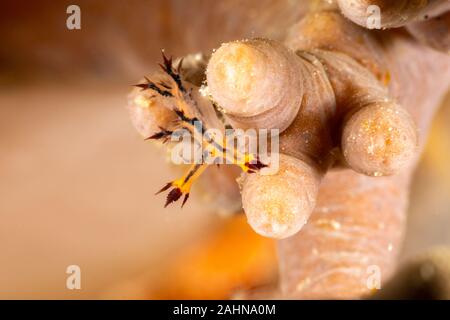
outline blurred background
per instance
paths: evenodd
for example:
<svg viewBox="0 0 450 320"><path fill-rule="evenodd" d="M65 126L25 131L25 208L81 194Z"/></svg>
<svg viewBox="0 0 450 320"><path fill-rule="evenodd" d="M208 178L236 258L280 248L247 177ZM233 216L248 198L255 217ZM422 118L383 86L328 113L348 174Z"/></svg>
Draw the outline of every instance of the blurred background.
<svg viewBox="0 0 450 320"><path fill-rule="evenodd" d="M168 55L179 56L197 52L210 52L223 42L241 38L263 36L280 40L286 28L297 20L304 11L320 5L318 1L263 0L227 1L174 0L122 1L91 0L80 1L2 1L0 8L0 140L0 298L228 298L230 294L276 281L276 256L273 242L258 236L248 227L242 215L224 218L197 200L197 194L182 211L177 205L163 209L164 198L153 194L174 175L158 148L142 140L130 123L125 105L132 84L156 69L162 47ZM434 122L426 149L414 179L406 238L401 259L407 259L435 245L450 244L449 224L450 220L450 126L450 99L445 100ZM70 30L66 28L67 6L77 4L81 10L81 30ZM66 268L74 264L81 267L81 290L68 290Z"/></svg>

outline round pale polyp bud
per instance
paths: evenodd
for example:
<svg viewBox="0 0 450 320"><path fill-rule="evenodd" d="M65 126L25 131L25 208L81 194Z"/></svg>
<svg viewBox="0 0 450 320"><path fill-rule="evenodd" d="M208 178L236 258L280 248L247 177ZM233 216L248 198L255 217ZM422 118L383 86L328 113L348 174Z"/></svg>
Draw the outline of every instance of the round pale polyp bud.
<svg viewBox="0 0 450 320"><path fill-rule="evenodd" d="M337 2L341 10L342 14L352 21L361 26L366 27L370 19L376 18L377 14L382 28L394 28L403 26L413 20L428 17L432 17L448 10L448 2L439 0L353 0L338 0Z"/></svg>
<svg viewBox="0 0 450 320"><path fill-rule="evenodd" d="M306 163L300 160L290 156L280 154L280 160L279 169L276 174L268 175L263 174L264 170L257 173L247 175L243 183L242 190L242 199L243 205L248 222L255 231L259 234L268 237L280 239L291 236L298 232L305 224L315 206L320 180L320 174L312 167Z"/></svg>
<svg viewBox="0 0 450 320"><path fill-rule="evenodd" d="M351 168L358 172L373 176L379 176L395 174L402 168L406 166L413 158L416 153L417 145L417 136L416 127L409 113L404 109L392 102L384 102L382 103L374 103L359 110L350 117L345 123L342 136L342 149L344 157Z"/></svg>
<svg viewBox="0 0 450 320"><path fill-rule="evenodd" d="M392 12L391 6L389 6L389 2L394 3L397 1L385 0L338 0L337 2L343 15L355 23L361 26L366 27L369 19L372 14L369 7L374 6L378 7L383 14L383 26L385 26L385 20L391 17ZM399 2L403 2L403 0L396 0ZM381 16L380 21L381 23Z"/></svg>
<svg viewBox="0 0 450 320"><path fill-rule="evenodd" d="M276 128L281 131L287 128L296 116L301 103L302 93L301 72L299 66L299 58L291 51L282 45L274 41L262 39L254 39L223 44L211 57L206 72L209 91L214 101L219 105L234 124L242 128L265 128L269 129Z"/></svg>

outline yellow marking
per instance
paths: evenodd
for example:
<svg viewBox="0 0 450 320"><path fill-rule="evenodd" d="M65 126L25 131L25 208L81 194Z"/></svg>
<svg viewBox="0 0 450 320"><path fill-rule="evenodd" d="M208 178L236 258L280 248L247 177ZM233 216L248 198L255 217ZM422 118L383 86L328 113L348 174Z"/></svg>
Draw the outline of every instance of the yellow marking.
<svg viewBox="0 0 450 320"><path fill-rule="evenodd" d="M134 103L138 106L142 108L148 108L150 105L150 100L146 98L146 97L142 95L139 95L134 98Z"/></svg>
<svg viewBox="0 0 450 320"><path fill-rule="evenodd" d="M193 183L204 171L207 167L207 165L205 164L193 164L182 178L178 179L173 182L172 183L173 186L179 188L183 194L186 194L190 192L191 187ZM193 173L192 173L195 169L197 170ZM198 169L195 168L199 165ZM191 175L189 178L187 176Z"/></svg>

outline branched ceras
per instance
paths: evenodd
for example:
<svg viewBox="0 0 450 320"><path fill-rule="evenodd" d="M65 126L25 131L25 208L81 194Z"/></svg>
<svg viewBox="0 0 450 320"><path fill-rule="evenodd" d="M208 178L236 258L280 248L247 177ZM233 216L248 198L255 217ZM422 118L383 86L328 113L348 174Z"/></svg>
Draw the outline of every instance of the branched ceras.
<svg viewBox="0 0 450 320"><path fill-rule="evenodd" d="M188 133L203 149L202 159L193 163L185 175L179 179L167 183L157 194L170 189L166 199L165 207L178 200L184 195L182 206L187 202L190 190L193 183L211 163L217 163L213 160L207 163L204 158L208 156L221 160L219 163L224 163L230 156L238 159L234 162L239 165L244 172L253 173L266 166L254 154L243 153L235 147L231 151L227 149L226 140L204 135L210 125L220 123L221 118L213 104L208 105L210 109L215 111L215 122L211 121L204 115L209 110L201 110L191 93L192 88L187 89L181 74L183 60L179 61L177 67L174 67L172 58L167 58L163 52L163 62L160 66L166 77L162 80L152 80L145 77L146 82L134 85L144 91L149 90L161 99L157 105L150 105L149 101L158 97L154 96L146 97L141 94L134 96L132 109L135 115L139 113L134 109L139 108L166 108L174 118L170 123L165 123L166 117L160 117L156 112L148 111L153 115L152 119L139 119L139 115L135 116L137 122L149 120L157 124L159 130L144 139L149 140L160 140L164 143L168 142L174 134L182 130Z"/></svg>

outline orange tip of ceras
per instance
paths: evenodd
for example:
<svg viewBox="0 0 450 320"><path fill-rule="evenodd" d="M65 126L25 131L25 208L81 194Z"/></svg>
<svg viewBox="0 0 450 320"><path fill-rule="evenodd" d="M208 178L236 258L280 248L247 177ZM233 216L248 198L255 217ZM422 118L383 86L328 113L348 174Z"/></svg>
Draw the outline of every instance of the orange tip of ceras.
<svg viewBox="0 0 450 320"><path fill-rule="evenodd" d="M183 193L179 187L176 187L173 189L168 193L164 207L165 208L170 204L179 200ZM156 195L160 193L169 189L169 188L174 186L173 182L169 182L161 189L154 195ZM181 208L182 207L183 208L189 197L189 193L186 193L182 202Z"/></svg>
<svg viewBox="0 0 450 320"><path fill-rule="evenodd" d="M160 131L155 133L152 135L144 139L145 140L159 140L161 139L163 144L167 143L169 141L170 137L173 133L173 131L167 130L161 127L159 127Z"/></svg>
<svg viewBox="0 0 450 320"><path fill-rule="evenodd" d="M249 173L254 173L258 171L263 168L267 167L269 166L263 163L257 158L256 159L255 163L247 162L245 162L244 167L248 170L245 170Z"/></svg>
<svg viewBox="0 0 450 320"><path fill-rule="evenodd" d="M154 194L157 195L161 193L161 192L165 191L171 187L172 186L172 182L167 183L163 188L162 188L157 192Z"/></svg>

